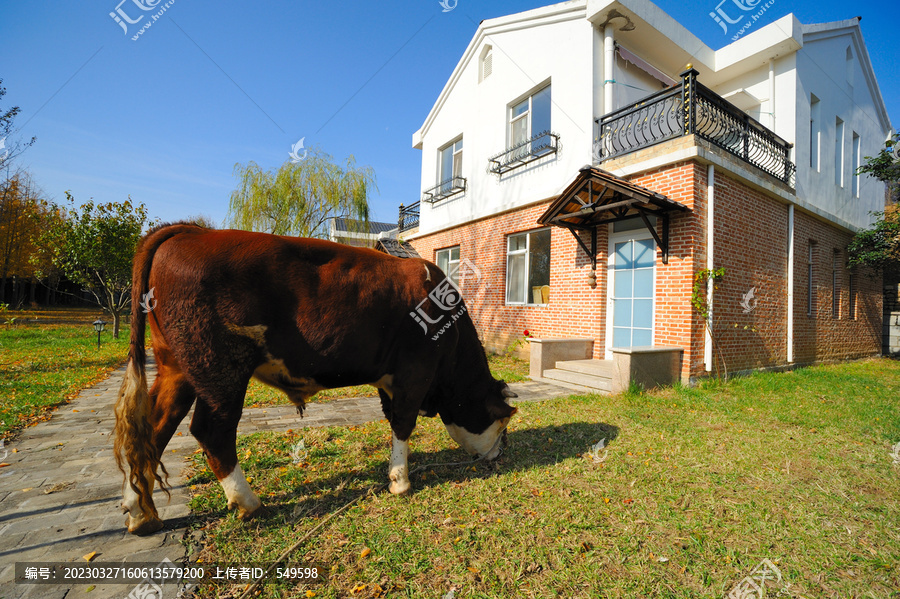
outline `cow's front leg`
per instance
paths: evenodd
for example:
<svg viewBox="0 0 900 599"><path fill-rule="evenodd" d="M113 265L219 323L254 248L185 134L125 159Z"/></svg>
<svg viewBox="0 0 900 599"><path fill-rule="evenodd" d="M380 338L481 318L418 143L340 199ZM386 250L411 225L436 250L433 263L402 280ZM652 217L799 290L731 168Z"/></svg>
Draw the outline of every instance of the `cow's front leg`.
<svg viewBox="0 0 900 599"><path fill-rule="evenodd" d="M223 488L227 499L227 508L237 510L238 518L245 520L250 518L263 504L251 489L237 460L236 443L237 430L236 421L240 418L228 418L234 421L233 425L213 416L204 401L198 399L191 424L190 430L205 452L210 468Z"/></svg>
<svg viewBox="0 0 900 599"><path fill-rule="evenodd" d="M411 485L409 479L408 459L409 453L409 436L404 440L399 439L396 432L392 432L392 446L389 473L390 484L389 491L393 494L405 494L409 492Z"/></svg>

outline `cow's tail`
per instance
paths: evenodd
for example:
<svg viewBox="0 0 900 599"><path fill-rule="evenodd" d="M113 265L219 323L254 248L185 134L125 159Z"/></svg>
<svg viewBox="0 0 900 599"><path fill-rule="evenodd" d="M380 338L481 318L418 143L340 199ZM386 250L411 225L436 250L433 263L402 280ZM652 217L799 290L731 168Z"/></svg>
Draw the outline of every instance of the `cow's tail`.
<svg viewBox="0 0 900 599"><path fill-rule="evenodd" d="M169 494L168 475L153 441L153 429L150 418L153 407L147 386L145 341L147 309L151 309L155 301L147 288L154 256L157 250L165 241L180 233L198 229L188 225L168 225L153 230L140 241L134 258L132 285L132 316L130 344L126 374L119 392L115 410L114 453L118 467L126 476L125 481L137 495L142 512L156 514L152 501L153 478L165 492Z"/></svg>

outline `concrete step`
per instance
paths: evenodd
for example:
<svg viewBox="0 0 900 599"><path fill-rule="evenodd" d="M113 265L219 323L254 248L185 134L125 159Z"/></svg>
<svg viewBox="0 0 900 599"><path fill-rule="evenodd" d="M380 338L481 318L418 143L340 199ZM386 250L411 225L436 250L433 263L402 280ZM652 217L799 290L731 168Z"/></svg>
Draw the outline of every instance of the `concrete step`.
<svg viewBox="0 0 900 599"><path fill-rule="evenodd" d="M547 383L575 392L582 394L591 394L602 393L603 391L593 388L544 377L533 377L528 377L533 381L543 383Z"/></svg>
<svg viewBox="0 0 900 599"><path fill-rule="evenodd" d="M556 361L555 368L559 370L563 370L605 378L612 378L613 370L613 364L611 360L603 360L586 359L582 360L578 360Z"/></svg>
<svg viewBox="0 0 900 599"><path fill-rule="evenodd" d="M584 387L597 391L610 392L611 387L609 378L587 374L570 370L556 369L548 369L543 372L543 378L553 381L559 381Z"/></svg>

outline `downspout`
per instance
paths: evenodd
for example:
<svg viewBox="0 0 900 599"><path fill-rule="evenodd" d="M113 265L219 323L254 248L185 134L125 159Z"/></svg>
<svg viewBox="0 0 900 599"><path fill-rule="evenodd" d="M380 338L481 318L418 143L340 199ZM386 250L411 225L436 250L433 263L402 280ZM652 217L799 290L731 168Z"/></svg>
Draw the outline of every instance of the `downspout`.
<svg viewBox="0 0 900 599"><path fill-rule="evenodd" d="M788 254L787 258L788 262L787 267L787 330L787 363L794 363L794 287L795 283L794 276L795 246L794 239L795 235L794 204L789 204L788 209Z"/></svg>
<svg viewBox="0 0 900 599"><path fill-rule="evenodd" d="M770 60L769 65L769 114L770 130L774 132L775 130L775 73L774 60Z"/></svg>
<svg viewBox="0 0 900 599"><path fill-rule="evenodd" d="M604 113L608 114L615 109L614 102L615 68L615 49L614 32L615 28L611 22L608 22L604 28Z"/></svg>
<svg viewBox="0 0 900 599"><path fill-rule="evenodd" d="M714 183L714 165L709 163L707 173L707 252L706 269L711 272L714 267ZM711 331L713 311L713 299L714 281L712 277L708 277L707 284L707 295L706 299L708 316L704 328L705 333L704 344L704 352L705 368L708 373L714 369L713 344Z"/></svg>

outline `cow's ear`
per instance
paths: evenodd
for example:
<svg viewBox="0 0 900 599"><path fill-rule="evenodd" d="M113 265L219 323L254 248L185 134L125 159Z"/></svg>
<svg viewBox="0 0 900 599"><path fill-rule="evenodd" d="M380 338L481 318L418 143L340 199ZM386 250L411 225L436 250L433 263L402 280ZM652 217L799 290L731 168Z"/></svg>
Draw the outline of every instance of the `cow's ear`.
<svg viewBox="0 0 900 599"><path fill-rule="evenodd" d="M517 408L511 406L505 403L506 402L500 403L489 402L488 407L488 413L493 420L499 420L508 419L517 412Z"/></svg>

